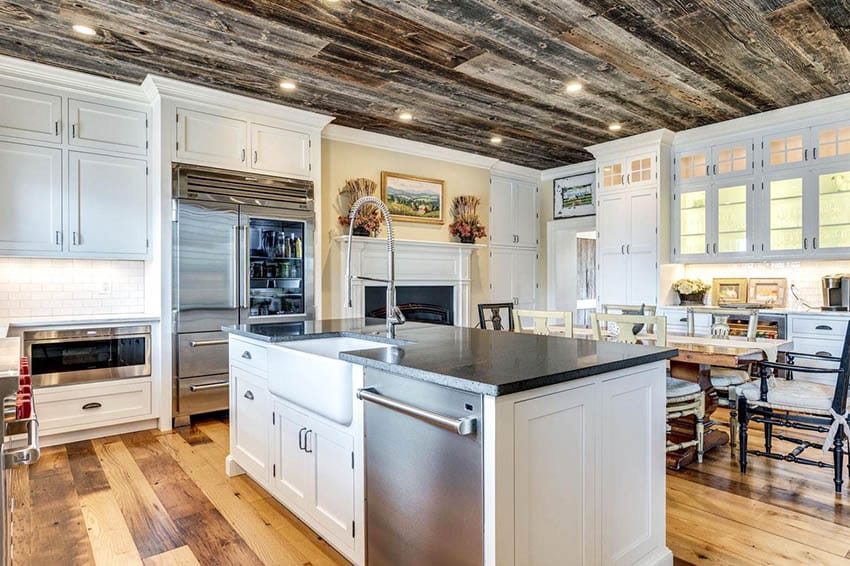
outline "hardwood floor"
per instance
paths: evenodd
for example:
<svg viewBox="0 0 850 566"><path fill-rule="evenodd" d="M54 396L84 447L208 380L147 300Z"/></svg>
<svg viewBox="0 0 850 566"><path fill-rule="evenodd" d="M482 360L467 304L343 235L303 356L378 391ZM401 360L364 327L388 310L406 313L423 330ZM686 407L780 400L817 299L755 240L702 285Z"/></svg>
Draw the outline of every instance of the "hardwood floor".
<svg viewBox="0 0 850 566"><path fill-rule="evenodd" d="M14 470L12 488L16 503L14 541L16 564L127 565L338 565L348 564L345 559L247 477L226 478L222 468L229 442L226 416L216 415L195 421L193 426L166 433L148 431L47 448L36 466ZM850 566L850 486L842 496L834 496L830 471L752 457L748 475L738 474L737 463L727 447L708 454L704 463L679 472L668 472L667 502L668 542L678 565L701 564L840 564ZM761 436L754 426L751 443L761 443ZM725 418L725 411L717 411L715 418Z"/></svg>

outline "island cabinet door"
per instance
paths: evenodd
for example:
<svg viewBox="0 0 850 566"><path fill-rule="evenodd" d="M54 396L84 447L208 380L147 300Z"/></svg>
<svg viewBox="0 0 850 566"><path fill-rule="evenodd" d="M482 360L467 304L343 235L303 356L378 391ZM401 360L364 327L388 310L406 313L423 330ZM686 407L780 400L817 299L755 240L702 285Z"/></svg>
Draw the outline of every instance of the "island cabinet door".
<svg viewBox="0 0 850 566"><path fill-rule="evenodd" d="M664 372L662 364L654 368L603 381L601 385L601 416L600 435L598 439L600 510L602 564L624 565L637 563L641 558L664 547L665 535L665 409Z"/></svg>
<svg viewBox="0 0 850 566"><path fill-rule="evenodd" d="M231 366L231 424L233 429L231 453L236 462L250 475L256 480L265 484L269 480L271 466L269 432L272 422L271 402L264 379L249 373L237 367Z"/></svg>
<svg viewBox="0 0 850 566"><path fill-rule="evenodd" d="M351 436L314 421L307 439L307 448L312 454L315 460L315 489L312 510L316 519L331 533L336 534L336 540L343 544L347 542L349 546L354 547L354 473L353 440Z"/></svg>
<svg viewBox="0 0 850 566"><path fill-rule="evenodd" d="M597 430L596 385L588 385L516 403L515 408L515 565L576 564L598 564L595 536L595 444L594 438Z"/></svg>
<svg viewBox="0 0 850 566"><path fill-rule="evenodd" d="M275 402L276 445L275 462L273 473L273 490L285 504L307 511L311 508L315 485L314 459L312 453L308 451L308 433L311 429L312 420L306 415L287 406Z"/></svg>

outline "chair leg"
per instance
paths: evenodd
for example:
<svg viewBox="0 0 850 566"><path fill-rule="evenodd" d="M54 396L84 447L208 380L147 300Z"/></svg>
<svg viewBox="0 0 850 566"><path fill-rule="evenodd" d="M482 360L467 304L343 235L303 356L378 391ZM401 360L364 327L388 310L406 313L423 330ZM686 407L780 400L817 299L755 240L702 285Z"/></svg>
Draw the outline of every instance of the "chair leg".
<svg viewBox="0 0 850 566"><path fill-rule="evenodd" d="M733 455L737 444L738 427L737 424L737 390L735 385L729 387L728 391L729 405L730 448Z"/></svg>
<svg viewBox="0 0 850 566"><path fill-rule="evenodd" d="M765 448L765 452L770 453L772 452L772 429L773 425L769 423L764 423L764 428L765 442L764 441ZM770 410L768 413L770 417L774 416Z"/></svg>
<svg viewBox="0 0 850 566"><path fill-rule="evenodd" d="M701 392L697 401L696 418L697 452L697 462L701 464L703 462L704 448L704 436L705 404L705 395Z"/></svg>
<svg viewBox="0 0 850 566"><path fill-rule="evenodd" d="M748 428L747 401L745 397L740 397L738 400L737 413L738 411L739 441L739 451L740 455L739 460L740 469L741 473L746 473L747 469L747 440Z"/></svg>
<svg viewBox="0 0 850 566"><path fill-rule="evenodd" d="M843 431L839 431L834 440L834 476L835 492L841 494L843 482Z"/></svg>

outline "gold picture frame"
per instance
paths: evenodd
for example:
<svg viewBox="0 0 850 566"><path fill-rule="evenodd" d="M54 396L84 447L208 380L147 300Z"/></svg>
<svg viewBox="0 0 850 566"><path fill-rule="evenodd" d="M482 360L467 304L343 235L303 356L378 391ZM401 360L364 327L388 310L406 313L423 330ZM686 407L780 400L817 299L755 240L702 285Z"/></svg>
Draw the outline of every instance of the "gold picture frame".
<svg viewBox="0 0 850 566"><path fill-rule="evenodd" d="M751 303L780 308L786 306L786 300L787 278L754 278L749 280L748 289L748 301Z"/></svg>
<svg viewBox="0 0 850 566"><path fill-rule="evenodd" d="M712 302L717 305L730 304L740 304L747 303L748 282L748 278L716 278L712 280Z"/></svg>
<svg viewBox="0 0 850 566"><path fill-rule="evenodd" d="M445 192L445 181L391 172L381 171L381 200L387 204L393 220L424 223L439 224L444 224Z"/></svg>

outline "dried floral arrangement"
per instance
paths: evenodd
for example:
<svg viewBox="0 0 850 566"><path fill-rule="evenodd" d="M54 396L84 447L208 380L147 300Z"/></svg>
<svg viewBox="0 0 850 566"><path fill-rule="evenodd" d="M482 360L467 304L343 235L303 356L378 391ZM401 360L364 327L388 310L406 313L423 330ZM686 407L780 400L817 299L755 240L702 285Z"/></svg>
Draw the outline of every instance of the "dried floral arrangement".
<svg viewBox="0 0 850 566"><path fill-rule="evenodd" d="M347 213L338 217L340 225L348 227L350 223L350 214L351 208L356 201L365 196L373 196L378 188L377 182L363 177L347 180L343 188L339 189L340 199L343 204L342 208ZM379 234L382 221L381 213L375 205L366 204L359 209L354 221L354 234L374 237Z"/></svg>
<svg viewBox="0 0 850 566"><path fill-rule="evenodd" d="M477 212L477 208L480 203L480 199L472 195L455 196L452 202L451 213L454 221L448 227L451 234L460 238L461 242L471 243L476 239L485 237L487 235L486 228L481 223Z"/></svg>

